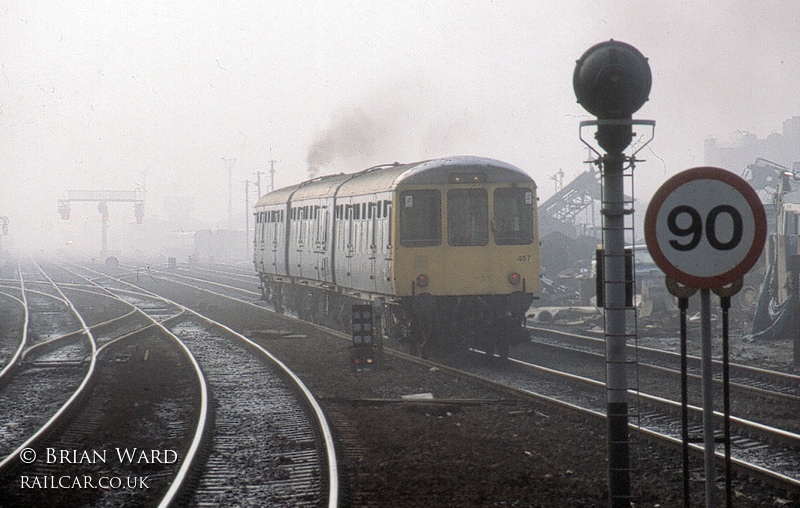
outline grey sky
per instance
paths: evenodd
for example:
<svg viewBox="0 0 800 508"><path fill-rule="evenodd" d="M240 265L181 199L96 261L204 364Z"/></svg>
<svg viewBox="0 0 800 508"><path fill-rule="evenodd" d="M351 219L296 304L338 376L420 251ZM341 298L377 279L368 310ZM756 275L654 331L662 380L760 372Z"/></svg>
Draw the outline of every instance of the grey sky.
<svg viewBox="0 0 800 508"><path fill-rule="evenodd" d="M0 214L10 217L18 246L45 246L67 226L56 214L56 201L68 189L134 189L137 184L147 187L147 218L166 216L165 198L189 195L194 201L194 215L211 225L226 225L228 172L223 158L234 159L234 207L243 209L244 181L276 159L277 187L308 178L310 148L326 135L335 140L336 153L323 158L319 173L359 170L374 164L461 154L495 157L522 167L536 179L545 198L553 191L549 177L562 168L569 179L585 168L586 151L578 139L578 121L588 118L575 100L570 82L576 59L593 44L612 38L635 45L650 61L654 79L650 100L635 117L657 120L656 136L637 171L637 197L647 198L668 175L702 163L703 138L712 135L725 140L740 130L763 136L780 129L784 119L800 114L800 4L790 0L758 2L698 1L496 1L326 2L268 1L213 2L156 0L116 1L16 1L0 12L0 172ZM88 205L74 213L74 221L96 221L97 212ZM132 206L111 210L119 222L133 222Z"/></svg>

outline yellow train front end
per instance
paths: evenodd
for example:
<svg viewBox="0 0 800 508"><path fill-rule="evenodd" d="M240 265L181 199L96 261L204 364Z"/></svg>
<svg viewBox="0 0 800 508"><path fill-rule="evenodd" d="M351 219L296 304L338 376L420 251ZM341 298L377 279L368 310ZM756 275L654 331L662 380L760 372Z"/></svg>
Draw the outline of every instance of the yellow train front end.
<svg viewBox="0 0 800 508"><path fill-rule="evenodd" d="M394 293L411 317L411 347L421 349L434 344L447 349L467 345L504 354L510 345L524 338L524 316L540 287L540 265L535 181L513 166L498 163L444 167L400 181L394 192L392 283Z"/></svg>

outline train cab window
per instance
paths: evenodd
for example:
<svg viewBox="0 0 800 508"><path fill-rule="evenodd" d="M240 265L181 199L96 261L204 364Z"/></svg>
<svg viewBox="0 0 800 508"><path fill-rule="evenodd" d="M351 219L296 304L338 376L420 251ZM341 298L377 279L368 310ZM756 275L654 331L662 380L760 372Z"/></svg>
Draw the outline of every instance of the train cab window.
<svg viewBox="0 0 800 508"><path fill-rule="evenodd" d="M533 214L534 198L533 191L528 188L515 188L499 188L494 191L494 209L493 230L494 240L497 245L516 245L531 244L533 240Z"/></svg>
<svg viewBox="0 0 800 508"><path fill-rule="evenodd" d="M452 189L448 191L447 198L448 236L448 244L452 246L477 246L488 245L488 195L486 189Z"/></svg>
<svg viewBox="0 0 800 508"><path fill-rule="evenodd" d="M414 190L402 192L400 198L400 227L400 244L406 247L414 247L435 246L441 244L441 196L439 190Z"/></svg>

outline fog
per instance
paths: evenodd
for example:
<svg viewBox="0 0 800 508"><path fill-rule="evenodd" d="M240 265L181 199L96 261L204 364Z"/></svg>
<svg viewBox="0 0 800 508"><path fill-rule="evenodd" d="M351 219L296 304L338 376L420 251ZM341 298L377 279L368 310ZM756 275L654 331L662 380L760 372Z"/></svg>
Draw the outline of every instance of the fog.
<svg viewBox="0 0 800 508"><path fill-rule="evenodd" d="M636 197L644 202L669 175L703 163L703 140L710 136L730 141L744 131L763 137L780 130L784 120L800 114L800 29L800 5L789 0L760 2L552 1L269 2L94 1L14 2L0 14L0 169L0 215L9 217L9 234L2 245L21 251L99 249L99 214L94 203L73 203L70 220L61 220L55 204L70 189L141 190L145 196L145 219L136 225L131 203L109 203L109 249L133 252L160 238L154 231L169 231L178 239L200 229L229 228L229 182L233 228L245 229L245 180L249 180L250 201L255 203L257 172L265 193L273 160L276 188L321 174L356 171L377 164L461 154L492 157L520 166L538 182L543 200L554 191L550 176L563 169L567 181L586 169L587 151L578 138L578 122L590 118L576 102L571 84L575 61L592 45L611 38L635 45L649 60L654 77L650 100L634 117L656 120L655 139L639 156L647 160L637 166Z"/></svg>

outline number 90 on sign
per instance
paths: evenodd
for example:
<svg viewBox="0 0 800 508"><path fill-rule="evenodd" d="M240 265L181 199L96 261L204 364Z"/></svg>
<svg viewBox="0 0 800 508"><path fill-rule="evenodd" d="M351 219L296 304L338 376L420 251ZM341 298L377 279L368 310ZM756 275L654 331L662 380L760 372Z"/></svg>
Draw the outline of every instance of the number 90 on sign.
<svg viewBox="0 0 800 508"><path fill-rule="evenodd" d="M717 288L738 280L753 266L762 251L766 233L766 218L763 206L753 188L737 175L719 168L703 167L690 169L672 177L656 192L647 210L645 218L645 235L649 251L657 265L669 276L681 283L694 288Z"/></svg>

